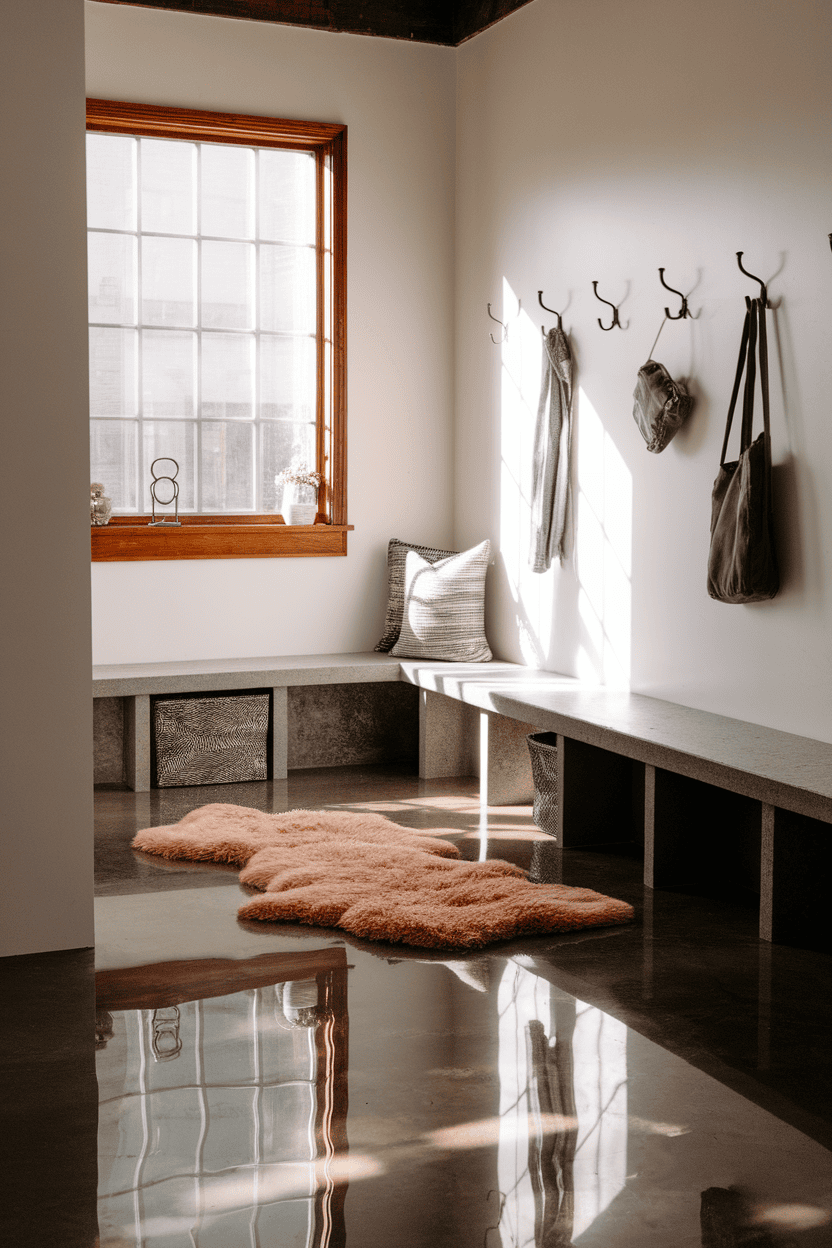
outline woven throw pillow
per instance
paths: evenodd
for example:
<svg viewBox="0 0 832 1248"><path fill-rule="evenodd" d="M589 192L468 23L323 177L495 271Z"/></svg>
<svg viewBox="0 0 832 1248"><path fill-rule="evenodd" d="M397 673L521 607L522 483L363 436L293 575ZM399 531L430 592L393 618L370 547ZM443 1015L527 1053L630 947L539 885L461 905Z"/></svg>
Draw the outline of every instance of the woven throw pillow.
<svg viewBox="0 0 832 1248"><path fill-rule="evenodd" d="M391 539L388 546L388 601L383 635L374 649L379 652L389 652L398 640L401 628L404 605L405 583L405 564L408 551L415 551L432 564L457 552L431 548Z"/></svg>
<svg viewBox="0 0 832 1248"><path fill-rule="evenodd" d="M432 563L413 551L407 552L405 570L405 600L400 637L390 653L396 657L429 658L459 662L486 662L493 657L484 634L484 591L491 544L486 540L474 548Z"/></svg>

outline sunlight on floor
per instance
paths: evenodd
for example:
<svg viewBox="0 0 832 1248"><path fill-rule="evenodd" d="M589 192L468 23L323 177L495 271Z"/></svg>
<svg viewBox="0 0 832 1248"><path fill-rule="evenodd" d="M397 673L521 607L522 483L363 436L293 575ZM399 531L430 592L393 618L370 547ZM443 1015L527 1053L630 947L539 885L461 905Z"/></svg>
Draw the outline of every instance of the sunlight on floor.
<svg viewBox="0 0 832 1248"><path fill-rule="evenodd" d="M339 803L338 809L385 814L395 821L408 823L406 815L415 814L422 816L417 826L424 835L441 837L452 833L456 840L478 840L480 844L480 860L485 860L488 855L488 841L494 839L505 841L551 841L551 837L537 828L533 822L531 804L481 808L478 799L437 797L357 803ZM442 826L425 826L422 818L435 810L438 818L447 817L448 823Z"/></svg>

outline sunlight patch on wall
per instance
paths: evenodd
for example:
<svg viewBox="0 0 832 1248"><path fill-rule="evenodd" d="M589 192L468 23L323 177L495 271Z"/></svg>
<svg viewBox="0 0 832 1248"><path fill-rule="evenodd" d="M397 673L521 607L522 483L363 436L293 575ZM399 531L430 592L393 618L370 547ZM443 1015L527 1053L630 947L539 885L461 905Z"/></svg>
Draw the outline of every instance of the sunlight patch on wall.
<svg viewBox="0 0 832 1248"><path fill-rule="evenodd" d="M541 385L542 355L541 325L523 310L510 284L503 279L502 318L509 328L501 344L500 440L500 525L499 554L513 601L518 642L523 661L530 666L548 666L552 655L555 602L560 586L567 586L560 608L578 618L560 619L560 668L590 681L614 687L630 687L631 653L632 475L584 389L578 390L573 413L572 499L567 533L571 553L563 570L556 564L544 574L531 572L529 564L534 433ZM564 638L575 638L570 653L564 653ZM495 326L494 338L502 332Z"/></svg>
<svg viewBox="0 0 832 1248"><path fill-rule="evenodd" d="M576 413L577 435L577 487L573 501L575 518L575 562L579 591L580 640L577 656L577 676L611 686L629 688L631 667L632 475L584 390L579 388Z"/></svg>
<svg viewBox="0 0 832 1248"><path fill-rule="evenodd" d="M516 611L516 623L523 662L534 667L544 665L549 655L553 613L555 569L543 574L532 573L529 567L533 442L540 387L542 356L540 328L521 307L509 283L503 279L503 318L508 324L508 333L501 346L501 462L500 499L500 552Z"/></svg>

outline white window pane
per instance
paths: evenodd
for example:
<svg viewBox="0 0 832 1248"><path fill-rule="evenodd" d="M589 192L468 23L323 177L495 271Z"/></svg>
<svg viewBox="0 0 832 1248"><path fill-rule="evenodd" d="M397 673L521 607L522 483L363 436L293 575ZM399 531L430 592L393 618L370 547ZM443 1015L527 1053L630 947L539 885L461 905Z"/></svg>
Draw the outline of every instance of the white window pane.
<svg viewBox="0 0 832 1248"><path fill-rule="evenodd" d="M275 149L259 149L259 207L260 211L259 234L262 239L311 244L315 243L315 160L313 154Z"/></svg>
<svg viewBox="0 0 832 1248"><path fill-rule="evenodd" d="M90 232L88 236L88 265L89 321L111 324L136 324L136 239L132 236Z"/></svg>
<svg viewBox="0 0 832 1248"><path fill-rule="evenodd" d="M323 246L325 251L332 252L332 236L333 222L332 205L334 189L334 181L331 166L325 161L323 167L322 175L323 187L323 200L324 208L322 216L323 234Z"/></svg>
<svg viewBox="0 0 832 1248"><path fill-rule="evenodd" d="M137 141L130 137L90 132L87 136L87 210L89 226L105 229L136 230L136 161Z"/></svg>
<svg viewBox="0 0 832 1248"><path fill-rule="evenodd" d="M315 251L311 248L263 245L260 249L260 326L263 330L310 334L315 332L316 306L315 267Z"/></svg>
<svg viewBox="0 0 832 1248"><path fill-rule="evenodd" d="M176 331L144 330L142 336L142 399L144 416L155 418L186 418L195 416L196 372L196 334Z"/></svg>
<svg viewBox="0 0 832 1248"><path fill-rule="evenodd" d="M262 418L302 421L314 421L316 412L317 382L316 344L314 338L282 338L262 335L260 341L260 413Z"/></svg>
<svg viewBox="0 0 832 1248"><path fill-rule="evenodd" d="M142 320L144 324L190 326L196 324L196 243L191 240L159 237L143 237L141 254L142 302Z"/></svg>
<svg viewBox="0 0 832 1248"><path fill-rule="evenodd" d="M201 150L201 233L205 235L244 239L254 237L254 176L255 160L253 150L246 148L203 144Z"/></svg>
<svg viewBox="0 0 832 1248"><path fill-rule="evenodd" d="M196 233L196 145L188 143L162 140L142 139L140 143L141 177L141 229L147 231L179 234Z"/></svg>
<svg viewBox="0 0 832 1248"><path fill-rule="evenodd" d="M137 368L137 331L132 329L90 327L89 337L90 415L96 417L129 417L138 415Z"/></svg>
<svg viewBox="0 0 832 1248"><path fill-rule="evenodd" d="M275 476L298 459L310 465L315 465L315 424L284 421L273 421L261 426L261 463L260 467L262 504L264 512L281 511L283 486L275 484Z"/></svg>
<svg viewBox="0 0 832 1248"><path fill-rule="evenodd" d="M283 492L275 489L274 476L298 458L315 463L317 395L316 161L311 153L91 133L88 139L90 250L90 388L92 425L92 480L104 481L118 511L149 510L150 462L171 455L180 462L181 510L229 511L280 510ZM140 227L141 245L128 233Z"/></svg>
<svg viewBox="0 0 832 1248"><path fill-rule="evenodd" d="M207 511L229 512L254 510L254 425L236 422L204 422L202 426L202 508Z"/></svg>
<svg viewBox="0 0 832 1248"><path fill-rule="evenodd" d="M254 370L255 344L253 336L205 332L202 336L201 359L201 413L203 417L218 419L252 419L254 415Z"/></svg>
<svg viewBox="0 0 832 1248"><path fill-rule="evenodd" d="M245 243L204 241L202 245L202 270L201 306L202 325L210 327L244 329L254 328L254 245Z"/></svg>
<svg viewBox="0 0 832 1248"><path fill-rule="evenodd" d="M323 411L329 415L332 411L332 380L333 376L332 353L332 345L331 341L325 341L324 346L324 361L323 368L324 388L323 399Z"/></svg>
<svg viewBox="0 0 832 1248"><path fill-rule="evenodd" d="M150 488L152 481L150 467L157 458L173 458L179 466L176 480L179 486L179 509L192 511L196 509L196 457L197 435L195 422L165 421L144 421L143 427L144 478L141 483L141 508L150 511L152 502ZM173 475L172 465L166 463L157 465L156 475ZM170 486L165 482L167 488L159 487L159 498L170 498ZM166 515L173 512L173 505L162 509Z"/></svg>
<svg viewBox="0 0 832 1248"><path fill-rule="evenodd" d="M137 472L138 426L135 421L113 420L92 420L90 428L91 460L91 480L103 483L105 494L112 499L114 511L137 511Z"/></svg>

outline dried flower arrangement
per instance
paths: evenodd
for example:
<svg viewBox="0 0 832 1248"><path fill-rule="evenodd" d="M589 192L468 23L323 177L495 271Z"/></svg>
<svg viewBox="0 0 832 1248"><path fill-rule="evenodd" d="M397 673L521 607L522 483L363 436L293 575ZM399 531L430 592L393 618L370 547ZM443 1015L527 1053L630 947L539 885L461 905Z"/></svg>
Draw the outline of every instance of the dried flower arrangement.
<svg viewBox="0 0 832 1248"><path fill-rule="evenodd" d="M321 474L311 469L305 461L296 461L275 476L275 484L285 486L290 484L311 486L317 489L320 485L322 480Z"/></svg>

